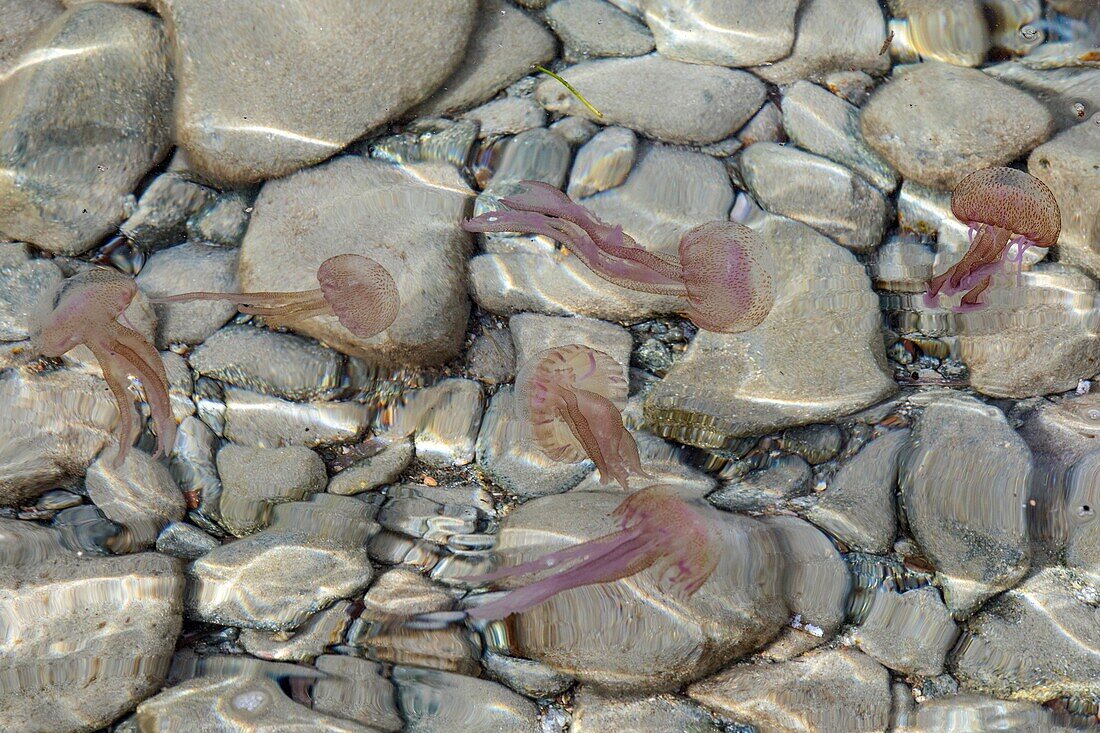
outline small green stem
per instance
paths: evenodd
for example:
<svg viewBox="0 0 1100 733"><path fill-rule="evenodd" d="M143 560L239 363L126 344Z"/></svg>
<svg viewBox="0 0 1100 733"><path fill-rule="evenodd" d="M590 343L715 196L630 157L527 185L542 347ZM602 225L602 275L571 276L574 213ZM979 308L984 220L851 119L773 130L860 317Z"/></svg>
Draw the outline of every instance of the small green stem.
<svg viewBox="0 0 1100 733"><path fill-rule="evenodd" d="M567 81L562 77L554 72L539 65L535 65L535 69L550 76L560 83L579 100L597 117L602 118L603 114L597 109Z"/></svg>

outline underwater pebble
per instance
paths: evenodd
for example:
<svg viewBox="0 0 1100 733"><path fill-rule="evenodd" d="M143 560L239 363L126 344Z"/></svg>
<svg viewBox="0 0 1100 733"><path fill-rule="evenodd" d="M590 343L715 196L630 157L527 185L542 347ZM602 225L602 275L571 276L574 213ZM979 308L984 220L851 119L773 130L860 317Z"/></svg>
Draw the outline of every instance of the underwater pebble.
<svg viewBox="0 0 1100 733"><path fill-rule="evenodd" d="M366 540L377 530L368 505L354 498L317 493L309 501L280 504L274 507L270 526L253 535L218 547L192 563L187 569L188 583L185 604L189 618L209 623L275 631L294 630L310 616L338 599L350 597L366 588L371 580L372 568L365 549Z"/></svg>
<svg viewBox="0 0 1100 733"><path fill-rule="evenodd" d="M475 338L467 352L467 369L470 375L489 385L494 385L512 381L516 373L516 356L511 331L507 328L494 328L484 327Z"/></svg>
<svg viewBox="0 0 1100 733"><path fill-rule="evenodd" d="M233 249L189 242L153 253L136 279L137 284L148 297L162 297L188 292L236 292L238 288L236 275L238 252ZM158 348L166 348L169 343L200 343L226 323L238 311L234 304L222 301L200 301L196 302L153 304L158 320Z"/></svg>
<svg viewBox="0 0 1100 733"><path fill-rule="evenodd" d="M761 653L766 659L784 660L796 657L831 640L844 620L847 601L852 583L847 566L835 546L823 532L799 518L787 515L761 517L761 522L775 533L786 566L781 580L788 609L798 623L791 622Z"/></svg>
<svg viewBox="0 0 1100 733"><path fill-rule="evenodd" d="M709 713L690 701L669 695L646 697L607 697L588 686L581 686L574 695L571 733L608 733L612 731L630 731L634 733L667 733L671 731L681 731L685 733L720 733L723 729L717 726Z"/></svg>
<svg viewBox="0 0 1100 733"><path fill-rule="evenodd" d="M1028 172L1043 181L1051 190L1059 204L1062 227L1058 242L1059 261L1082 267L1095 277L1100 275L1100 252L1096 249L1100 238L1100 111L1089 119L1061 133L1034 150L1028 158Z"/></svg>
<svg viewBox="0 0 1100 733"><path fill-rule="evenodd" d="M1053 128L1053 120L1047 109L1030 95L976 70L935 62L926 62L897 69L889 82L876 91L861 111L861 129L868 144L899 171L904 178L935 188L952 189L964 176L977 169L1006 164L1046 140Z"/></svg>
<svg viewBox="0 0 1100 733"><path fill-rule="evenodd" d="M555 56L556 40L551 32L526 12L503 0L481 0L479 6L463 59L447 65L451 72L435 94L413 111L417 116L446 114L472 107L488 100L510 84L531 72L536 64L547 64ZM436 11L449 25L453 25L453 11ZM397 57L404 68L409 61L404 53Z"/></svg>
<svg viewBox="0 0 1100 733"><path fill-rule="evenodd" d="M903 593L881 590L873 594L868 614L852 633L856 645L863 651L889 668L906 675L934 676L943 672L945 658L957 639L959 631L935 588L927 586Z"/></svg>
<svg viewBox="0 0 1100 733"><path fill-rule="evenodd" d="M882 554L888 552L895 538L896 526L894 494L897 488L898 458L909 437L909 430L900 430L885 434L871 442L840 468L822 493L816 495L816 502L808 506L801 512L806 518L849 546L862 551Z"/></svg>
<svg viewBox="0 0 1100 733"><path fill-rule="evenodd" d="M763 511L781 506L785 500L803 494L813 474L809 465L801 456L788 455L766 461L761 468L740 479L723 483L720 489L709 496L708 501L725 511Z"/></svg>
<svg viewBox="0 0 1100 733"><path fill-rule="evenodd" d="M258 675L214 675L195 678L165 690L138 706L136 718L140 731L152 733L170 733L174 731L193 729L195 721L210 722L219 733L249 733L256 731L287 729L311 730L326 733L371 733L372 729L349 721L309 709L292 701L275 680Z"/></svg>
<svg viewBox="0 0 1100 733"><path fill-rule="evenodd" d="M448 611L454 607L452 596L416 570L406 567L397 567L383 573L362 599L363 609L350 627L347 636L349 644L370 650L371 657L381 661L474 676L480 673L479 656L480 644L475 642L475 634L461 624L445 624L424 629L392 632L379 636L374 626L387 623L391 628L411 616Z"/></svg>
<svg viewBox="0 0 1100 733"><path fill-rule="evenodd" d="M384 415L379 429L382 439L412 437L418 459L429 466L438 467L467 465L474 460L475 443L483 415L484 399L480 384L472 380L453 378L443 380L434 386L408 392L403 397L401 404L395 406Z"/></svg>
<svg viewBox="0 0 1100 733"><path fill-rule="evenodd" d="M696 0L688 10L675 0L625 0L645 12L645 19L655 37L658 52L665 57L693 63L737 67L749 66L776 60L788 54L795 39L795 18L799 5L798 0L777 0L766 7L752 0Z"/></svg>
<svg viewBox="0 0 1100 733"><path fill-rule="evenodd" d="M125 546L128 551L145 550L155 543L162 528L171 522L182 519L185 508L184 498L165 465L141 450L131 450L122 466L116 468L111 465L117 450L112 447L104 452L88 469L85 479L85 488L89 498L107 518L124 527L127 535Z"/></svg>
<svg viewBox="0 0 1100 733"><path fill-rule="evenodd" d="M934 569L948 608L956 618L965 618L987 599L1017 583L1029 569L1029 557L1026 506L1032 467L1030 451L999 410L973 398L949 393L929 396L929 402L915 424L899 464L899 487L910 531Z"/></svg>
<svg viewBox="0 0 1100 733"><path fill-rule="evenodd" d="M0 5L0 27L5 28L5 33L0 39L0 73L22 53L27 50L26 46L31 39L35 38L39 30L61 15L65 9L60 0L45 0L29 3L18 0L4 0Z"/></svg>
<svg viewBox="0 0 1100 733"><path fill-rule="evenodd" d="M1038 704L1019 700L1001 700L980 695L960 694L925 701L907 715L902 728L906 733L971 733L975 731L999 730L1044 733L1068 733L1069 729L1054 725L1052 712Z"/></svg>
<svg viewBox="0 0 1100 733"><path fill-rule="evenodd" d="M0 281L5 285L0 291L0 341L21 341L29 337L41 301L61 285L63 274L53 262L43 259L32 259L27 246L19 243L0 244Z"/></svg>
<svg viewBox="0 0 1100 733"><path fill-rule="evenodd" d="M238 538L255 533L269 524L273 506L280 503L303 500L307 495L325 490L327 479L324 463L316 453L302 446L262 449L226 444L217 453L217 466L222 485L222 490L218 509L223 527Z"/></svg>
<svg viewBox="0 0 1100 733"><path fill-rule="evenodd" d="M897 16L906 20L890 24L895 29L899 47L909 46L914 54L926 60L946 63L962 67L974 67L981 64L990 48L990 40L982 0L892 0L891 6Z"/></svg>
<svg viewBox="0 0 1100 733"><path fill-rule="evenodd" d="M215 548L220 544L218 540L195 526L182 522L175 521L168 524L161 532L156 541L156 550L160 553L189 561L197 559Z"/></svg>
<svg viewBox="0 0 1100 733"><path fill-rule="evenodd" d="M547 8L544 18L563 43L567 55L575 59L590 57L629 56L640 56L654 50L654 37L644 24L604 0L557 0Z"/></svg>
<svg viewBox="0 0 1100 733"><path fill-rule="evenodd" d="M403 729L403 720L396 704L394 685L389 679L383 666L372 660L331 654L326 654L316 658L315 667L326 675L314 684L312 693L313 709L360 722L371 732L396 732Z"/></svg>
<svg viewBox="0 0 1100 733"><path fill-rule="evenodd" d="M928 281L932 278L934 270L935 253L925 245L913 238L890 236L876 251L870 267L875 288L894 292L913 293L921 293L926 290Z"/></svg>
<svg viewBox="0 0 1100 733"><path fill-rule="evenodd" d="M291 402L234 387L225 387L224 437L238 444L263 448L272 448L290 445L315 446L354 440L364 432L370 421L372 408L358 402Z"/></svg>
<svg viewBox="0 0 1100 733"><path fill-rule="evenodd" d="M291 400L332 399L343 390L344 365L342 356L312 340L294 334L277 332L251 326L230 324L207 337L187 358L196 373L236 386Z"/></svg>
<svg viewBox="0 0 1100 733"><path fill-rule="evenodd" d="M839 70L825 74L821 83L825 88L845 101L855 106L860 107L864 104L876 85L876 80L868 74L862 71Z"/></svg>
<svg viewBox="0 0 1100 733"><path fill-rule="evenodd" d="M752 519L711 510L706 516L720 546L718 567L699 591L684 601L658 591L650 569L625 580L564 591L538 606L509 618L511 652L535 660L605 690L618 693L671 690L755 649L772 637L788 617L778 576L785 560L773 531ZM617 524L608 514L622 499L621 492L573 492L534 499L513 509L503 520L496 551L520 563L537 555L606 534ZM585 629L602 628L601 634L593 636ZM620 623L624 615L635 620L630 624ZM648 629L643 638L636 633L636 628Z"/></svg>
<svg viewBox="0 0 1100 733"><path fill-rule="evenodd" d="M603 115L595 120L602 124L624 126L661 141L690 144L710 143L726 138L743 125L764 102L765 92L762 82L745 72L698 64L687 64L652 54L641 57L622 59L607 59L585 62L562 70L561 75L582 93ZM544 79L537 87L536 98L548 111L594 118L591 112L555 79Z"/></svg>
<svg viewBox="0 0 1100 733"><path fill-rule="evenodd" d="M789 428L783 432L779 444L783 450L800 455L813 465L818 465L829 461L839 453L844 441L843 435L839 427L829 424L817 424Z"/></svg>
<svg viewBox="0 0 1100 733"><path fill-rule="evenodd" d="M881 190L888 193L896 189L899 182L899 175L886 161L869 147L862 136L859 123L859 109L821 87L806 81L798 81L787 89L782 102L783 124L792 141L804 149L850 168Z"/></svg>
<svg viewBox="0 0 1100 733"><path fill-rule="evenodd" d="M1087 577L1066 568L1050 567L1041 570L1016 588L1009 590L987 605L967 622L952 663L953 671L964 689L1003 697L1041 702L1060 696L1096 697L1100 687L1100 592L1088 583Z"/></svg>
<svg viewBox="0 0 1100 733"><path fill-rule="evenodd" d="M163 685L181 625L183 583L179 561L152 552L112 557L81 557L59 548L56 532L14 520L0 519L0 614L7 629L0 646L6 672L0 684L0 720L13 731L92 731L107 725Z"/></svg>
<svg viewBox="0 0 1100 733"><path fill-rule="evenodd" d="M786 142L787 136L784 127L782 113L777 105L768 100L739 131L735 137L707 146L703 151L718 157L725 157L734 154L742 146L748 146L758 142Z"/></svg>
<svg viewBox="0 0 1100 733"><path fill-rule="evenodd" d="M494 515L492 499L485 490L474 484L462 486L430 487L413 484L402 484L389 488L386 493L387 498L378 513L377 520L380 526L388 530L442 545L446 545L452 536L476 533L488 517Z"/></svg>
<svg viewBox="0 0 1100 733"><path fill-rule="evenodd" d="M453 733L460 730L491 731L502 733L533 733L538 730L538 709L534 703L495 682L446 672L399 666L394 668L392 678L397 688L397 699L406 721L405 733Z"/></svg>
<svg viewBox="0 0 1100 733"><path fill-rule="evenodd" d="M486 651L482 660L489 675L519 693L531 698L550 698L559 695L572 686L575 681L567 675L560 673L544 664L531 660ZM576 721L571 733L576 733Z"/></svg>
<svg viewBox="0 0 1100 733"><path fill-rule="evenodd" d="M271 632L252 629L241 629L239 639L240 645L250 654L265 660L309 662L322 655L327 648L343 642L344 634L351 622L355 607L351 601L340 600L327 608L312 615L287 638L287 632Z"/></svg>
<svg viewBox="0 0 1100 733"><path fill-rule="evenodd" d="M344 495L352 495L372 490L396 480L410 463L414 454L414 448L411 439L393 441L378 441L380 449L378 453L359 460L334 475L329 482L327 489L329 493Z"/></svg>
<svg viewBox="0 0 1100 733"><path fill-rule="evenodd" d="M1065 551L1065 563L1068 567L1079 570L1090 576L1096 586L1100 588L1100 516L1100 452L1094 451L1074 465L1068 480L1068 494L1066 502L1068 529Z"/></svg>
<svg viewBox="0 0 1100 733"><path fill-rule="evenodd" d="M1096 323L1100 295L1095 281L1076 269L1055 263L1044 263L1021 275L1018 287L1012 274L996 278L982 297L989 305L981 310L955 316L959 356L970 369L970 384L976 391L990 396L1022 398L1074 389L1080 380L1100 371L1100 336Z"/></svg>
<svg viewBox="0 0 1100 733"><path fill-rule="evenodd" d="M193 182L176 172L166 172L155 177L139 198L134 212L119 227L119 232L148 252L181 243L186 237L186 223L189 217L204 207L215 198L215 191Z"/></svg>
<svg viewBox="0 0 1100 733"><path fill-rule="evenodd" d="M479 124L470 118L455 122L442 118L433 118L419 119L410 124L404 132L373 141L369 145L370 157L392 163L445 162L461 168L469 161L471 151L479 133Z"/></svg>
<svg viewBox="0 0 1100 733"><path fill-rule="evenodd" d="M633 131L620 127L608 127L598 133L578 150L569 178L567 193L571 199L577 200L615 187L623 183L634 165L637 151L637 139Z"/></svg>
<svg viewBox="0 0 1100 733"><path fill-rule="evenodd" d="M760 663L739 665L688 687L687 693L691 698L723 715L754 726L759 730L822 733L837 731L886 731L890 707L890 678L886 669L862 652L842 648L811 652L796 659L775 664Z"/></svg>
<svg viewBox="0 0 1100 733"><path fill-rule="evenodd" d="M218 195L212 203L189 218L186 223L186 235L189 240L209 243L221 246L233 247L239 246L243 239L249 222L251 211L251 198L239 192L230 191Z"/></svg>
<svg viewBox="0 0 1100 733"><path fill-rule="evenodd" d="M243 292L316 289L316 268L328 257L347 253L367 255L386 267L395 280L401 302L397 319L386 331L369 339L356 338L332 317L310 319L297 327L302 334L312 336L338 350L377 363L437 364L451 359L463 344L468 314L465 273L470 239L457 225L468 212L472 193L453 166L436 163L397 166L348 155L317 167L263 185L241 251L238 276Z"/></svg>
<svg viewBox="0 0 1100 733"><path fill-rule="evenodd" d="M48 58L37 58L28 50L28 63L15 73L0 76L0 166L9 172L0 183L0 198L6 202L0 216L0 232L54 253L75 254L85 252L126 218L132 205L131 192L147 171L168 153L172 86L168 47L159 18L132 8L96 3L70 9L37 37L36 42L51 53ZM86 94L89 83L106 93Z"/></svg>
<svg viewBox="0 0 1100 733"><path fill-rule="evenodd" d="M491 138L501 135L517 134L531 129L544 127L546 122L546 114L540 105L528 98L506 97L501 99L494 100L473 109L462 115L462 119L476 121L479 126L478 138Z"/></svg>
<svg viewBox="0 0 1100 733"><path fill-rule="evenodd" d="M157 9L164 18L176 59L175 131L178 144L186 151L191 165L213 178L234 183L249 183L282 176L326 159L369 130L398 117L441 85L461 57L476 18L473 0L428 0L411 4L330 2L309 4L296 0L280 14L284 22L275 26L266 21L281 6L268 2L236 5L231 13L211 13L207 0L157 0ZM394 31L415 28L415 33Z"/></svg>
<svg viewBox="0 0 1100 733"><path fill-rule="evenodd" d="M880 243L891 214L889 205L882 193L863 178L846 167L825 158L790 147L767 142L750 145L740 156L740 168L743 181L755 199L772 213L802 221L839 243L856 251L867 251Z"/></svg>
<svg viewBox="0 0 1100 733"><path fill-rule="evenodd" d="M1047 107L1060 130L1075 126L1082 121L1076 104L1083 104L1086 116L1100 108L1100 68L1084 66L1073 68L1033 69L1018 61L1005 61L982 69L990 76L1027 91Z"/></svg>
<svg viewBox="0 0 1100 733"><path fill-rule="evenodd" d="M772 64L755 67L753 73L774 84L788 84L801 79L817 79L829 72L837 70L864 70L870 72L884 72L890 68L889 57L879 52L886 37L886 30L879 3L874 0L805 0L799 8L795 42L790 54ZM766 12L785 9L769 7Z"/></svg>
<svg viewBox="0 0 1100 733"><path fill-rule="evenodd" d="M774 254L776 301L765 321L747 333L729 335L700 331L678 363L647 395L645 412L647 429L663 437L702 447L723 447L731 438L763 434L791 426L832 420L878 402L897 389L887 373L877 300L863 267L853 255L802 223L761 213L748 222ZM830 303L830 309L819 308L819 303Z"/></svg>
<svg viewBox="0 0 1100 733"><path fill-rule="evenodd" d="M28 370L0 369L0 414L6 417L0 421L0 506L20 505L69 480L79 479L108 442L118 417L118 409L105 382L88 374L67 370L36 374Z"/></svg>
<svg viewBox="0 0 1100 733"><path fill-rule="evenodd" d="M551 129L564 137L571 145L578 146L582 145L594 136L601 127L587 119L577 116L565 116L550 125Z"/></svg>
<svg viewBox="0 0 1100 733"><path fill-rule="evenodd" d="M519 134L507 141L499 162L493 174L485 195L498 191L504 192L503 185L528 180L539 180L560 188L565 183L573 153L566 139L552 130L537 128Z"/></svg>

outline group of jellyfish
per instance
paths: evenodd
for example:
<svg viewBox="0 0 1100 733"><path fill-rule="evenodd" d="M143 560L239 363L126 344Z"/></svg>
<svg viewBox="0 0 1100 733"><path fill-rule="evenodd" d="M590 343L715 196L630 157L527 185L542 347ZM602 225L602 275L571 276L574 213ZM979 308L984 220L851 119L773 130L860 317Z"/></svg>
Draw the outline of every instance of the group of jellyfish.
<svg viewBox="0 0 1100 733"><path fill-rule="evenodd" d="M621 227L608 225L548 183L525 181L518 194L501 199L504 209L483 214L461 224L469 232L545 235L561 243L597 276L623 288L675 297L682 302L681 313L705 330L734 334L754 328L768 316L776 299L768 250L749 227L734 221L709 222L690 230L680 239L677 258L642 249ZM479 583L542 572L541 578L467 612L470 618L494 619L525 610L564 590L621 579L652 567L662 590L682 598L696 593L717 566L718 556L703 508L684 501L670 487L655 484L628 495L613 513L621 522L617 531L531 561L465 580ZM628 493L631 477L652 478L643 468L635 440L624 425L620 410L628 395L624 370L608 353L572 343L538 353L523 366L515 380L515 410L528 440L555 462L593 461L603 485L614 479ZM157 438L157 454L167 456L174 445L176 427L169 402L167 374L157 351L123 315L138 291L133 280L113 270L97 269L71 277L33 337L34 353L55 358L82 344L90 348L119 407L115 466L121 465L140 430L140 420L126 386L132 374L143 384ZM970 227L970 246L962 260L931 280L924 298L932 306L941 295L962 294L958 312L983 307L981 297L1015 245L1017 262L1028 247L1050 247L1060 232L1060 212L1051 191L1038 179L1013 168L991 167L967 175L952 192L952 213ZM218 300L233 302L241 313L262 316L269 326L291 327L318 316L334 316L349 332L364 339L385 331L397 317L400 303L393 277L382 265L367 256L344 254L325 260L317 271L318 289L298 292L219 293L195 292L152 299L154 303Z"/></svg>

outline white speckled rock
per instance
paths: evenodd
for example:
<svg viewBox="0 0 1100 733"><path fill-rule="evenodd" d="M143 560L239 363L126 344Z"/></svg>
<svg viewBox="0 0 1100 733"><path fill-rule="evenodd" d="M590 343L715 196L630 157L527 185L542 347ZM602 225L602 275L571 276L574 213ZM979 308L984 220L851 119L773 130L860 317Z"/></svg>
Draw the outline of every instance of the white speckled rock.
<svg viewBox="0 0 1100 733"><path fill-rule="evenodd" d="M580 64L563 70L560 74L582 93L604 116L596 118L577 98L554 79L543 79L536 90L536 98L548 110L565 114L580 115L604 124L618 124L666 142L694 144L712 143L727 137L741 127L765 101L765 87L758 79L744 72L699 64L688 64L652 55L623 59L604 59Z"/></svg>
<svg viewBox="0 0 1100 733"><path fill-rule="evenodd" d="M241 250L238 276L244 292L305 290L317 288L316 271L323 260L339 254L352 253L369 256L387 268L395 281L401 302L397 319L386 331L368 339L357 338L330 316L307 321L297 329L346 353L372 361L434 364L447 361L458 352L464 338L469 305L466 294L465 267L470 238L458 226L472 202L472 193L453 167L445 164L418 164L402 167L349 155L263 186Z"/></svg>
<svg viewBox="0 0 1100 733"><path fill-rule="evenodd" d="M547 64L554 56L556 44L553 34L526 12L503 0L482 0L473 26L475 30L470 39L464 59L450 67L453 71L434 95L415 110L416 116L439 115L469 108L486 101L510 84L531 72L535 64Z"/></svg>
<svg viewBox="0 0 1100 733"><path fill-rule="evenodd" d="M50 53L29 51L10 73L0 75L0 168L7 173L0 177L0 232L59 254L82 254L125 219L134 203L130 193L143 176L168 152L172 87L168 48L160 21L150 14L131 8L97 3L74 8L44 27L35 42Z"/></svg>
<svg viewBox="0 0 1100 733"><path fill-rule="evenodd" d="M1047 139L1054 127L1053 119L1046 108L1027 93L991 78L981 71L937 62L927 62L896 69L890 82L879 89L864 106L861 115L861 128L868 143L906 178L933 188L951 189L966 175L976 169L1008 163Z"/></svg>
<svg viewBox="0 0 1100 733"><path fill-rule="evenodd" d="M59 0L0 0L0 28L4 28L4 33L0 37L0 73L23 52L27 49L28 43L40 29L62 14L64 7Z"/></svg>
<svg viewBox="0 0 1100 733"><path fill-rule="evenodd" d="M175 52L177 85L175 123L177 143L186 150L191 164L213 178L237 184L281 176L328 158L365 132L393 119L432 93L459 62L474 24L475 0L422 0L396 3L384 0L154 0L156 10L165 20Z"/></svg>

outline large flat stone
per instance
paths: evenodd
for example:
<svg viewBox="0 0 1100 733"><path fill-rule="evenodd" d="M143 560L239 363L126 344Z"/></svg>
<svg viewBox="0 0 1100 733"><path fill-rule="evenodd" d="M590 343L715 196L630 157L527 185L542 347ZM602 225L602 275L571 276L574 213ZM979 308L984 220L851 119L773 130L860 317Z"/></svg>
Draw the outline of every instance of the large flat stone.
<svg viewBox="0 0 1100 733"><path fill-rule="evenodd" d="M176 139L196 169L218 180L235 183L254 182L287 174L330 157L353 140L399 116L434 92L461 59L475 22L475 0L422 0L399 3L377 0L155 0L154 7L165 20L175 53L178 90L175 105Z"/></svg>
<svg viewBox="0 0 1100 733"><path fill-rule="evenodd" d="M79 254L89 249L127 217L132 201L130 194L142 177L168 152L172 87L168 48L159 19L133 8L97 3L73 8L42 29L30 48L0 76L0 172L0 233L56 253Z"/></svg>

